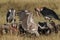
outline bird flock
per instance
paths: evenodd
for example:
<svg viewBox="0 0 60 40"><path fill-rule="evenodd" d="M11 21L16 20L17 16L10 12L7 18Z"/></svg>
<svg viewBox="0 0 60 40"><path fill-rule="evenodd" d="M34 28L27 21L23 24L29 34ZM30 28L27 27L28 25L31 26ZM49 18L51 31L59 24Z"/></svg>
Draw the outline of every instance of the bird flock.
<svg viewBox="0 0 60 40"><path fill-rule="evenodd" d="M33 13L29 12L31 11L26 10L22 10L18 12L17 11L17 15L19 18L19 23L16 23L16 17L15 19L16 14L15 11L16 13L15 9L12 8L8 10L7 15L6 13L6 18L7 24L1 25L0 28L0 34L7 34L7 33L19 35L17 34L35 34L37 36L41 35L39 34L43 34L47 35L52 33L53 32L58 33L60 25L60 24L55 25L57 24L53 21L52 20L56 19L56 20L60 21L60 19L56 13L52 10L46 7L42 7L40 8L34 8L34 9L36 12L37 16L38 16L42 15L44 18L44 19L49 21L49 23L47 22L41 22L35 23L33 16ZM54 18L55 19L53 19L53 18Z"/></svg>

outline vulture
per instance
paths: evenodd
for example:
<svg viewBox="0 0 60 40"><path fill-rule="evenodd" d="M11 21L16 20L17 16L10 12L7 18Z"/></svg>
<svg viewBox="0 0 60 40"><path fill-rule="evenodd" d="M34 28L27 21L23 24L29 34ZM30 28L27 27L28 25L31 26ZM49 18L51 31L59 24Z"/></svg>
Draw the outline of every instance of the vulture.
<svg viewBox="0 0 60 40"><path fill-rule="evenodd" d="M57 20L60 20L58 16L53 10L46 7L41 7L43 8L38 9L40 8L35 8L35 10L39 16L40 14L46 19L51 20L53 18Z"/></svg>

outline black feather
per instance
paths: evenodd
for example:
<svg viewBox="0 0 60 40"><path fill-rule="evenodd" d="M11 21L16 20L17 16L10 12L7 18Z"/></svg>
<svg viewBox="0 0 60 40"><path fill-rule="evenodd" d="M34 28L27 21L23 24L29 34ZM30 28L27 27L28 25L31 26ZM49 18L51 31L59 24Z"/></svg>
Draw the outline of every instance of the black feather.
<svg viewBox="0 0 60 40"><path fill-rule="evenodd" d="M52 10L48 8L44 7L43 6L43 10L39 12L44 16L52 17L58 20L60 20L57 14Z"/></svg>

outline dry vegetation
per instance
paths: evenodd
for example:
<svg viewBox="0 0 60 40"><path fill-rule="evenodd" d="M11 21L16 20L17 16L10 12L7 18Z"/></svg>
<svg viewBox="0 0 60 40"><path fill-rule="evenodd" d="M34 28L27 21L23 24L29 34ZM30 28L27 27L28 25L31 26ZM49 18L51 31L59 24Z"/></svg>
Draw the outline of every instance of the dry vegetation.
<svg viewBox="0 0 60 40"><path fill-rule="evenodd" d="M23 9L27 9L33 12L34 13L35 13L34 10L35 7L40 7L45 6L55 11L58 15L60 18L60 0L0 0L0 24L2 24L6 23L5 17L8 9L11 8L15 8L16 10L17 11ZM0 34L0 40L60 40L60 31L58 34L54 34L54 33L50 35L47 36L43 35L39 35L41 36L37 38L33 36L34 37L29 37L23 36L22 38L19 34L19 36L11 35L3 35L1 36ZM35 21L38 22L36 21L40 21L45 20L41 17L37 19L39 20L36 19L38 17L35 17ZM58 23L60 23L60 22L56 20L55 22ZM41 19L40 20L40 18L41 18Z"/></svg>

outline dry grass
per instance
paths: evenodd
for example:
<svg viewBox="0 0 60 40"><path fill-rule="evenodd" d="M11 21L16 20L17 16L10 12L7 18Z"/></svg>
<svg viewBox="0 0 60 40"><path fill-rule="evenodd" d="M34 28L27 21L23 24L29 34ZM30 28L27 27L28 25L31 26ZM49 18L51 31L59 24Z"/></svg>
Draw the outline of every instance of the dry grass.
<svg viewBox="0 0 60 40"><path fill-rule="evenodd" d="M19 35L18 36L14 35L4 35L0 36L0 40L60 40L60 33L59 35L60 32L57 34L52 33L51 35L40 35L39 37L31 36L25 36L27 35L23 36Z"/></svg>
<svg viewBox="0 0 60 40"><path fill-rule="evenodd" d="M12 8L12 7L16 9L16 11L21 10L21 9L27 9L33 12L33 13L35 13L34 10L35 7L42 7L42 6L45 6L55 11L58 15L60 17L60 0L0 0L0 24L3 24L6 23L6 19L5 19L6 18L5 16L6 16L7 11L9 8ZM19 35L19 36L15 36L15 35L0 35L0 40L60 40L60 32L58 34L55 34L53 33L53 34L46 36L45 35L40 35L40 37L37 38L37 37L35 37L33 36L33 37L26 37L26 36L21 36ZM35 17L34 19L35 19L36 22L38 22L38 21L43 21L44 20L43 17L38 18L38 17L34 16ZM55 21L56 23L60 23L60 21L57 21L57 20ZM34 14L35 15L35 14Z"/></svg>

